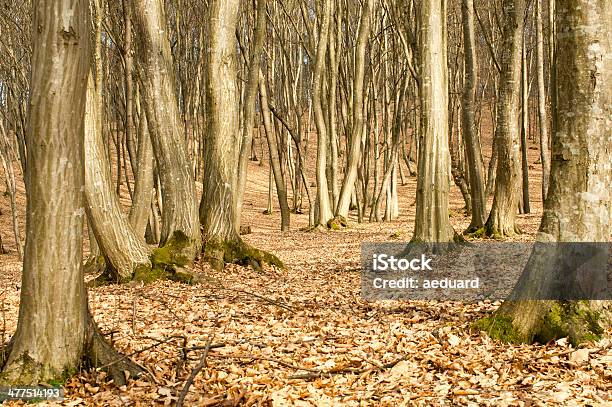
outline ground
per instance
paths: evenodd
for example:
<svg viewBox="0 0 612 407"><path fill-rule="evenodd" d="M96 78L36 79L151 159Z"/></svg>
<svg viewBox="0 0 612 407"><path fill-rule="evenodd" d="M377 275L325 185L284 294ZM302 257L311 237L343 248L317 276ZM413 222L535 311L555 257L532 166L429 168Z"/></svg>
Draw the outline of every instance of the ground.
<svg viewBox="0 0 612 407"><path fill-rule="evenodd" d="M204 354L208 339L212 344L204 369L197 375L184 404L191 406L236 405L349 405L492 405L497 406L604 405L612 400L612 341L608 338L575 350L562 340L544 345L509 345L495 342L478 332L470 332L470 324L495 309L500 303L410 302L366 302L360 298L359 258L361 241L409 241L413 229L415 178L408 178L400 190L400 219L387 223L357 224L353 218L349 230L300 232L307 223L307 215L292 215L291 232L279 232L280 216L277 206L271 216L262 214L267 202L268 167L252 162L249 171L243 223L252 227L253 233L243 237L249 243L278 255L288 267L284 270L266 267L261 271L230 265L218 273L199 263L193 270L203 278L201 283L191 286L170 282L101 287L90 290L90 305L97 321L116 347L147 369L149 374L118 389L100 372L83 371L66 383L66 405L173 405L193 369ZM6 341L15 329L18 312L21 267L13 243L8 202L0 193L0 231L9 254L0 256L0 342ZM525 233L514 240L533 240L542 210L536 149L530 149L532 214L519 216L518 224ZM451 201L452 223L458 232L469 225L469 219L463 216L461 194L453 187ZM23 189L20 185L20 209L23 213ZM485 154L490 153L490 145L484 145Z"/></svg>

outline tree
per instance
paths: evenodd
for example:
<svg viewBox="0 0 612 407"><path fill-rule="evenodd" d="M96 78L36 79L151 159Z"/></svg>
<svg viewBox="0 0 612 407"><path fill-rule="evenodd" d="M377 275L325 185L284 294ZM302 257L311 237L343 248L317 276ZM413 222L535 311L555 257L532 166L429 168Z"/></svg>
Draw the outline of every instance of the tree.
<svg viewBox="0 0 612 407"><path fill-rule="evenodd" d="M318 137L317 147L316 178L317 189L316 202L317 213L315 225L326 227L328 223L333 217L333 215L326 172L327 164L327 158L328 138L322 103L323 75L323 71L330 33L330 23L332 7L331 0L325 0L322 6L322 12L319 36L314 69L313 74L313 91L312 95L313 103L313 107Z"/></svg>
<svg viewBox="0 0 612 407"><path fill-rule="evenodd" d="M548 189L550 172L549 129L549 124L546 109L546 93L545 89L546 85L544 77L544 47L542 15L542 0L536 0L536 50L537 60L536 64L537 76L538 104L538 115L540 130L540 156L542 167L542 201L546 199Z"/></svg>
<svg viewBox="0 0 612 407"><path fill-rule="evenodd" d="M208 58L206 91L208 122L208 134L204 151L204 187L200 205L200 220L205 238L204 259L217 269L222 269L225 263L232 262L250 264L256 268L260 266L262 262L282 266L280 260L274 256L249 246L241 239L237 230L236 219L237 179L236 170L238 166L240 133L238 128L239 118L239 103L236 53L237 47L235 34L239 8L239 0L214 0L209 3L210 22L208 26L209 52Z"/></svg>
<svg viewBox="0 0 612 407"><path fill-rule="evenodd" d="M480 139L475 122L475 103L477 87L477 75L478 69L477 52L474 28L474 0L461 0L463 34L465 51L465 83L462 96L462 111L461 122L465 143L466 156L469 174L471 205L471 222L466 231L474 232L483 227L485 219L486 203L484 179L484 164L482 160Z"/></svg>
<svg viewBox="0 0 612 407"><path fill-rule="evenodd" d="M485 226L485 231L488 236L502 237L512 235L520 232L515 223L518 201L518 184L520 172L519 149L519 115L521 92L521 59L524 19L525 0L503 0L503 7L504 13L502 43L500 62L500 77L499 96L497 100L497 120L495 132L495 142L497 146L497 168L493 204Z"/></svg>
<svg viewBox="0 0 612 407"><path fill-rule="evenodd" d="M90 59L88 1L39 0L34 8L32 74L28 115L27 142L28 163L26 172L27 192L26 243L17 329L8 346L8 351L0 357L0 382L4 384L35 384L60 380L73 373L85 362L93 366L106 366L118 384L126 383L124 370L135 376L143 370L112 348L104 339L88 310L87 293L84 285L82 263L82 235L85 210L83 198L84 176L84 119L87 81Z"/></svg>
<svg viewBox="0 0 612 407"><path fill-rule="evenodd" d="M172 57L166 24L166 17L163 0L131 0L136 31L140 40L137 58L141 74L141 85L148 129L153 147L160 179L163 204L160 246L166 246L167 253L174 263L181 264L191 263L201 248L201 235L199 226L194 178L188 158L187 148L179 113L175 88L175 77Z"/></svg>
<svg viewBox="0 0 612 407"><path fill-rule="evenodd" d="M612 88L608 85L612 79L612 62L608 56L612 50L609 22L612 17L612 2L593 0L557 0L556 7L558 13L557 38L558 44L556 69L558 102L555 114L558 125L552 137L552 160L550 184L537 241L542 242L609 242L612 231L610 220L612 216L611 192L609 187L612 183L611 150L612 137L610 131L612 112ZM537 341L544 343L567 335L574 344L598 337L612 324L612 310L609 302L593 301L548 301L522 300L504 302L493 316L478 321L477 326L492 335L508 341L525 342ZM510 298L534 298L555 295L553 281L571 277L563 274L561 269L552 270L557 276L546 275L546 263L555 260L545 256L532 256ZM598 272L606 273L606 267Z"/></svg>
<svg viewBox="0 0 612 407"><path fill-rule="evenodd" d="M355 54L355 71L353 81L352 98L352 113L350 141L348 149L347 167L340 193L336 212L336 216L340 217L341 221L346 222L357 176L358 165L361 158L361 153L362 140L364 129L364 79L366 67L366 48L370 31L372 10L374 1L369 0L363 3Z"/></svg>
<svg viewBox="0 0 612 407"><path fill-rule="evenodd" d="M448 197L450 186L449 170L450 166L450 157L448 141L448 83L445 9L443 0L423 0L419 7L418 16L421 26L419 49L421 120L421 138L419 146L418 175L415 226L412 242L439 243L452 242L455 238L455 233L449 220Z"/></svg>

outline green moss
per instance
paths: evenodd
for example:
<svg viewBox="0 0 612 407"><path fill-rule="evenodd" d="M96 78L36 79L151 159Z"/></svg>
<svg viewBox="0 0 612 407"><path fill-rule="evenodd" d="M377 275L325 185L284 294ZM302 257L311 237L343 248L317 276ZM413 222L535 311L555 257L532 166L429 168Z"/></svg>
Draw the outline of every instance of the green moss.
<svg viewBox="0 0 612 407"><path fill-rule="evenodd" d="M336 217L332 219L327 222L327 227L332 230L340 230L348 227L348 223L346 219L342 216L336 216Z"/></svg>
<svg viewBox="0 0 612 407"><path fill-rule="evenodd" d="M164 246L154 250L151 257L153 268L173 269L175 267L184 267L189 265L193 260L190 254L192 249L192 242L182 231L175 231L171 237Z"/></svg>
<svg viewBox="0 0 612 407"><path fill-rule="evenodd" d="M503 342L516 344L517 343L525 342L524 337L518 333L517 329L514 326L511 317L504 315L494 315L489 317L485 317L472 324L472 329L486 332L491 338L499 340Z"/></svg>
<svg viewBox="0 0 612 407"><path fill-rule="evenodd" d="M604 333L604 329L600 326L600 314L591 309L588 301L564 301L566 302L555 301L544 317L541 325L537 332L534 336L534 340L543 343L568 336L570 343L576 345L588 341L598 341Z"/></svg>
<svg viewBox="0 0 612 407"><path fill-rule="evenodd" d="M482 238L486 236L486 231L485 227L480 228L475 230L469 230L469 229L464 232L468 237L473 238Z"/></svg>
<svg viewBox="0 0 612 407"><path fill-rule="evenodd" d="M204 260L208 262L214 269L219 271L223 269L224 264L229 263L237 264L245 266L251 265L256 270L260 270L263 262L284 269L284 265L278 257L270 253L253 247L240 240L225 241L218 239L210 239L206 244L204 251Z"/></svg>

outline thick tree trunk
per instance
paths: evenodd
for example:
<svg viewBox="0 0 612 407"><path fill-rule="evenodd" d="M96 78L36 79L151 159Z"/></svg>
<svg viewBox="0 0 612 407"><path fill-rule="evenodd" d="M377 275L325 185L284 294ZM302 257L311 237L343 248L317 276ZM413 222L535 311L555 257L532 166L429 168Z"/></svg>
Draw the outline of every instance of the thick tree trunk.
<svg viewBox="0 0 612 407"><path fill-rule="evenodd" d="M612 89L609 85L612 80L612 61L609 57L612 47L609 22L612 18L612 3L606 1L586 0L557 0L559 30L556 69L558 92L557 128L553 135L551 179L537 241L543 242L609 242L612 231L610 220L612 216L611 192L612 178L611 160ZM527 342L537 341L543 343L566 336L575 344L585 340L597 339L612 323L612 307L609 301L544 301L523 300L505 302L492 317L479 320L476 326L506 341ZM565 274L553 277L542 272L550 268L542 267L537 256L531 257L511 298L535 298L542 293L554 295L554 280L571 278ZM605 280L606 267L600 270ZM552 272L564 272L559 269Z"/></svg>
<svg viewBox="0 0 612 407"><path fill-rule="evenodd" d="M495 134L497 149L497 166L494 196L492 208L485 226L487 236L501 237L508 236L520 232L515 223L518 205L518 194L520 170L519 149L519 117L521 90L521 56L524 20L525 0L503 0L503 7L505 13L501 55L500 59L501 73L497 111L497 120Z"/></svg>
<svg viewBox="0 0 612 407"><path fill-rule="evenodd" d="M82 255L84 208L84 120L87 80L90 59L88 9L88 3L83 0L72 1L66 0L53 1L39 0L34 7L32 77L28 117L27 146L28 144L26 243L18 323L5 360L0 355L0 364L3 370L0 379L1 384L30 385L64 379L78 370L85 361L97 367L114 360L122 360L110 368L117 384L125 383L124 369L134 375L141 371L106 343L89 314L82 270Z"/></svg>
<svg viewBox="0 0 612 407"><path fill-rule="evenodd" d="M421 139L419 147L418 176L416 206L415 229L412 240L416 242L437 243L453 242L455 238L455 233L449 221L448 198L450 186L450 157L448 141L448 81L446 39L446 28L444 0L425 0L420 4L419 15L421 26L419 50L420 65Z"/></svg>
<svg viewBox="0 0 612 407"><path fill-rule="evenodd" d="M238 126L239 122L239 93L237 84L236 55L237 48L235 34L239 9L239 0L212 0L209 4L210 17L208 38L209 40L206 90L208 122L208 137L205 144L204 155L204 188L200 205L200 221L203 228L205 240L204 259L217 269L222 269L225 263L235 262L259 267L261 262L278 265L283 265L276 257L250 247L243 242L239 235L236 223L236 197L238 156L240 135Z"/></svg>
<svg viewBox="0 0 612 407"><path fill-rule="evenodd" d="M462 0L462 12L465 55L465 83L462 98L462 111L461 122L465 143L465 147L469 176L471 204L471 221L466 232L474 232L483 227L485 219L486 203L484 175L484 164L482 160L480 137L475 124L475 103L477 88L477 77L478 67L474 23L474 0Z"/></svg>
<svg viewBox="0 0 612 407"><path fill-rule="evenodd" d="M180 120L175 89L175 78L163 0L131 0L133 5L133 14L136 22L135 27L140 39L138 58L142 74L142 89L145 113L161 182L161 190L163 202L161 239L159 245L172 248L176 255L189 262L193 261L201 247L201 240L195 191L195 184L188 157L186 143L183 133L183 125Z"/></svg>

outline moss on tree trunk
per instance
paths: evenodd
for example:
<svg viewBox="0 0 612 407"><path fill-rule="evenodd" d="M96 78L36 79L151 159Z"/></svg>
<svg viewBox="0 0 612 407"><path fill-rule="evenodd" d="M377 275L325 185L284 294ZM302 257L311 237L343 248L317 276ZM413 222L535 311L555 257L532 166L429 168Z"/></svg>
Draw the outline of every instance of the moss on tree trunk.
<svg viewBox="0 0 612 407"><path fill-rule="evenodd" d="M238 237L231 240L222 240L218 238L213 238L208 240L205 246L203 259L211 265L214 269L218 271L222 270L225 264L237 264L245 266L251 266L256 270L261 270L263 263L276 266L280 268L284 268L284 264L277 256L262 250L250 246Z"/></svg>
<svg viewBox="0 0 612 407"><path fill-rule="evenodd" d="M493 338L509 343L546 343L566 336L573 345L588 341L595 341L601 338L605 331L611 324L609 305L603 302L587 301L543 301L531 300L525 301L506 302L491 316L480 319L472 325L474 329L485 332Z"/></svg>

